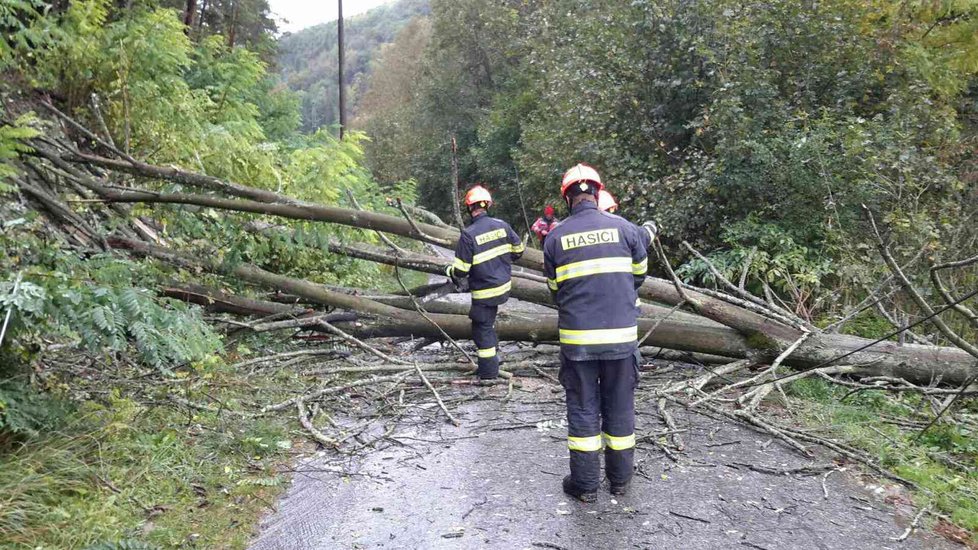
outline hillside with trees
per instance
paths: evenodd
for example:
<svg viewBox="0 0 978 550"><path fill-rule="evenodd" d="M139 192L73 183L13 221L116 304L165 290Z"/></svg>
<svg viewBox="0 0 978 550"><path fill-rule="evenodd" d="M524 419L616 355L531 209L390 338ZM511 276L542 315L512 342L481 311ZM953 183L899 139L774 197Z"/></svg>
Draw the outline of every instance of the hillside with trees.
<svg viewBox="0 0 978 550"><path fill-rule="evenodd" d="M277 67L282 79L290 90L297 92L301 102L302 130L308 132L338 123L337 42L337 27L335 21L306 28L296 32L283 35L278 42ZM372 73L377 55L385 44L389 44L408 22L417 17L423 17L430 12L428 0L399 0L372 9L365 13L345 19L345 55L344 80L347 87L348 116L351 120L358 111L359 104L365 90L367 77Z"/></svg>

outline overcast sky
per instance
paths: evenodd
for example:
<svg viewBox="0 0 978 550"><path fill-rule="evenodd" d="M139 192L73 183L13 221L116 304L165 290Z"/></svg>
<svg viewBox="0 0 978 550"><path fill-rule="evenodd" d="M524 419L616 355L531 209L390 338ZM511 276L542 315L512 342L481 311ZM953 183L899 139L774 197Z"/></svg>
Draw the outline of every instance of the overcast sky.
<svg viewBox="0 0 978 550"><path fill-rule="evenodd" d="M269 0L270 9L278 23L279 32L293 32L307 27L337 19L337 0ZM393 0L343 0L344 18L364 12L379 5L391 2Z"/></svg>

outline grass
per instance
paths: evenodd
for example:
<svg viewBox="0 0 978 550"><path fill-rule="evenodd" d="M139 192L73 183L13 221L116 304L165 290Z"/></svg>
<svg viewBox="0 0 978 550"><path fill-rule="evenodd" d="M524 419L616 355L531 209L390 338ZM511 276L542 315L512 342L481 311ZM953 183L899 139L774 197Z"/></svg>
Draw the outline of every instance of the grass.
<svg viewBox="0 0 978 550"><path fill-rule="evenodd" d="M894 421L929 421L931 412L918 394L895 395L881 391L866 391L850 394L848 389L817 378L798 380L785 389L795 399L793 405L800 406L802 419L808 424L824 428L828 435L837 437L878 457L882 465L899 475L918 484L921 488L913 492L914 504L919 507L931 505L939 512L950 517L953 522L973 533L978 533L978 441L973 423L936 424L915 441L919 430L898 426ZM966 405L963 412L968 413L968 407L974 407L974 403Z"/></svg>
<svg viewBox="0 0 978 550"><path fill-rule="evenodd" d="M229 414L202 413L178 407L165 399L166 392L177 390L182 384L161 384L147 396L143 385L138 398L131 395L131 380L110 388L97 399L80 402L56 430L10 443L0 453L0 548L63 549L80 548L245 548L259 517L271 508L284 483L276 468L288 460L291 446L289 415L250 420ZM274 380L259 374L246 380L219 362L193 371L189 377L208 382L185 396L196 402L220 401L232 408L260 393L278 394L298 381L290 378ZM105 384L94 384L88 391L94 391Z"/></svg>

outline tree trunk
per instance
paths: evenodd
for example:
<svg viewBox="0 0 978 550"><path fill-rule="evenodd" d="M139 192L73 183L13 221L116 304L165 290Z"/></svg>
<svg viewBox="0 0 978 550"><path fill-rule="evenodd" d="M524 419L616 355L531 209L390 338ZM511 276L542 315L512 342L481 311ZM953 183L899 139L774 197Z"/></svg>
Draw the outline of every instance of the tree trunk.
<svg viewBox="0 0 978 550"><path fill-rule="evenodd" d="M450 134L451 160L451 191L453 211L458 229L461 230L465 227L460 208L459 179L459 175L456 138L454 134Z"/></svg>
<svg viewBox="0 0 978 550"><path fill-rule="evenodd" d="M96 181L82 182L105 200L121 202L168 203L192 204L225 210L266 214L294 219L322 221L390 233L445 246L453 246L460 233L455 229L413 222L383 214L301 202L286 196L173 168L164 168L137 162L120 161L78 153L65 158L142 176L165 179L250 199L234 199L184 193L164 194L142 191L112 191ZM684 292L697 314L720 323L724 328L666 318L650 338L652 344L670 348L740 357L750 352L773 357L801 336L798 329L720 298L687 287ZM976 370L970 355L957 348L914 345L900 346L892 342L882 342L845 359L850 364L870 364L881 373L903 376L917 383L929 383L935 380L961 384ZM406 326L422 327L427 323L420 315L376 302L331 292L318 285L265 272L253 266L242 265L234 268L234 275L242 279L295 294L313 302L387 317L404 322ZM800 367L812 366L872 343L862 338L816 333L785 360L785 364ZM649 277L638 293L644 299L675 305L683 300L672 282ZM535 325L520 322L518 331L505 332L508 337L536 341L554 338L555 325L548 319ZM536 270L542 270L542 252L528 249L517 264ZM468 319L446 314L442 320L456 335L469 331ZM43 151L44 144L37 142L38 154L64 163L62 159ZM159 254L170 255L176 263L188 261L162 248Z"/></svg>
<svg viewBox="0 0 978 550"><path fill-rule="evenodd" d="M440 336L440 331L419 313L383 304L373 300L332 291L312 282L271 273L250 264L239 264L226 268L206 258L190 257L165 249L130 239L110 239L110 244L185 267L201 267L209 271L233 276L243 281L292 294L314 303L378 316L393 320L394 324L363 327L364 333L380 336ZM893 342L883 342L865 351L856 352L845 363L865 365L879 375L898 376L919 384L928 384L939 378L945 383L961 384L970 379L976 370L973 358L962 350L932 346L911 345L899 346ZM639 334L644 335L658 322L657 328L640 344L740 358L757 353L777 353L774 349L759 348L749 339L727 327L712 326L673 319L644 319L639 320ZM786 365L805 368L854 350L868 343L867 339L841 335L815 334L784 361ZM496 327L500 340L547 342L557 342L557 316L534 314L529 317L521 315L500 315ZM471 338L471 322L466 316L432 313L428 316L451 336L457 338Z"/></svg>
<svg viewBox="0 0 978 550"><path fill-rule="evenodd" d="M185 8L183 16L184 32L189 37L193 28L194 19L196 12L196 0L186 0L185 4Z"/></svg>

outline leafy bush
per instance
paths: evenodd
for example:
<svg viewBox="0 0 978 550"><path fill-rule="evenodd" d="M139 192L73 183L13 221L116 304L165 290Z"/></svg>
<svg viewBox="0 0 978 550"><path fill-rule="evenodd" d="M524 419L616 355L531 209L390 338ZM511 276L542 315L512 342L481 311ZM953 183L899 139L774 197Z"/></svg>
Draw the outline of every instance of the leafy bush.
<svg viewBox="0 0 978 550"><path fill-rule="evenodd" d="M741 222L732 224L724 230L722 238L729 247L705 255L710 263L726 279L737 285L743 276L748 289L759 295L764 295L764 286L770 287L782 295L796 313L812 318L816 301L820 298L819 293L827 279L834 273L831 259L827 257L825 249L814 249L798 244L790 234L774 223L763 223L754 215ZM705 261L693 257L677 269L677 274L688 281L720 288L721 284L715 277Z"/></svg>

